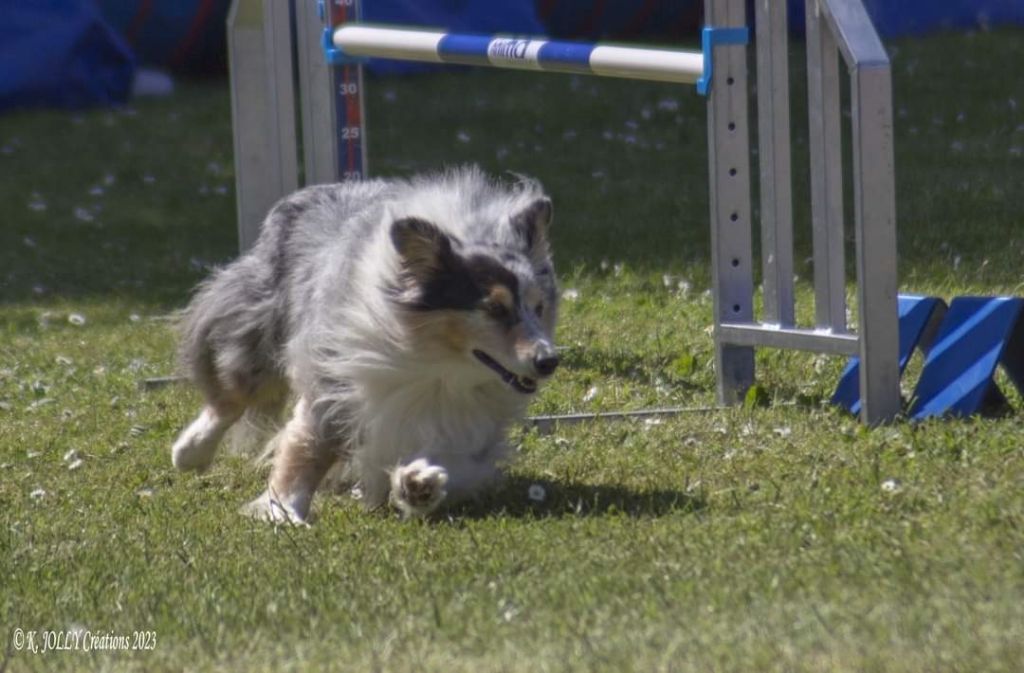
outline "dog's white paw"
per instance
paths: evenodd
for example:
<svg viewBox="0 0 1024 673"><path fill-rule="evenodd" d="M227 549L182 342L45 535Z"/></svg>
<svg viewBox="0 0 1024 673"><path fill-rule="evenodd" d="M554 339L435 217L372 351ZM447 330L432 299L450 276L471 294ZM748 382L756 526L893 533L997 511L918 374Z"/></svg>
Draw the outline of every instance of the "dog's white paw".
<svg viewBox="0 0 1024 673"><path fill-rule="evenodd" d="M205 471L212 462L216 452L218 444L223 435L223 429L210 412L205 410L200 416L182 432L172 447L172 462L177 469L183 471Z"/></svg>
<svg viewBox="0 0 1024 673"><path fill-rule="evenodd" d="M244 515L259 520L275 524L289 524L309 527L306 517L292 507L273 496L267 490L263 494L241 508L239 512Z"/></svg>
<svg viewBox="0 0 1024 673"><path fill-rule="evenodd" d="M398 467L391 473L391 501L406 517L424 517L437 508L447 495L446 487L448 480L448 472L442 467L431 465L426 459L418 459L408 464Z"/></svg>
<svg viewBox="0 0 1024 673"><path fill-rule="evenodd" d="M177 469L183 471L204 471L211 465L216 451L217 441L211 441L209 437L205 437L198 433L194 432L189 428L183 432L172 447L172 462Z"/></svg>

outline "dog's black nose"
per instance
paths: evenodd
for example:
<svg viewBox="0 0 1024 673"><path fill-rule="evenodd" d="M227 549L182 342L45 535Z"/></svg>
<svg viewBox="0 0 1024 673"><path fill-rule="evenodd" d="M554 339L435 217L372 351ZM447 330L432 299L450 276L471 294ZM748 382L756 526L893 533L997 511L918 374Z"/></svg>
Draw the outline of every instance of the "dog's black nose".
<svg viewBox="0 0 1024 673"><path fill-rule="evenodd" d="M534 359L534 367L539 375L545 377L550 376L558 366L559 362L559 357L554 354L545 354Z"/></svg>

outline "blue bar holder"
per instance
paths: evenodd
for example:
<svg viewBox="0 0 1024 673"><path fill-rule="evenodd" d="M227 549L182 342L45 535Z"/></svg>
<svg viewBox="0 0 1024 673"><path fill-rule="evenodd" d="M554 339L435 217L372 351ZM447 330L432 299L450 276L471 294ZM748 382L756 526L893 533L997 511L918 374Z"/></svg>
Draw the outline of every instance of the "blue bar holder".
<svg viewBox="0 0 1024 673"><path fill-rule="evenodd" d="M750 35L748 27L720 27L706 26L701 31L704 71L696 84L698 94L704 96L709 95L713 78L713 51L715 46L722 45L745 45L749 44Z"/></svg>
<svg viewBox="0 0 1024 673"><path fill-rule="evenodd" d="M1024 395L1024 297L958 297L953 300L925 361L909 414L914 421L941 415L967 416L975 413L990 414L1003 411L1010 406L993 378L997 367L1001 365L1017 389Z"/></svg>
<svg viewBox="0 0 1024 673"><path fill-rule="evenodd" d="M908 417L915 422L937 416L968 416L974 414L990 415L1007 410L1010 404L994 380L996 368L1001 365L1014 385L1024 396L1024 297L957 297L947 306L940 298L899 295L899 367L902 374L915 348L921 348L926 358L910 402ZM844 370L831 402L855 414L860 410L859 379L859 358L852 358Z"/></svg>
<svg viewBox="0 0 1024 673"><path fill-rule="evenodd" d="M899 369L901 377L916 347L920 349L927 354L932 341L947 310L945 302L941 298L913 295L898 295L899 326ZM849 361L841 376L840 380L831 402L846 409L855 415L859 415L861 405L859 379L859 358L855 357Z"/></svg>

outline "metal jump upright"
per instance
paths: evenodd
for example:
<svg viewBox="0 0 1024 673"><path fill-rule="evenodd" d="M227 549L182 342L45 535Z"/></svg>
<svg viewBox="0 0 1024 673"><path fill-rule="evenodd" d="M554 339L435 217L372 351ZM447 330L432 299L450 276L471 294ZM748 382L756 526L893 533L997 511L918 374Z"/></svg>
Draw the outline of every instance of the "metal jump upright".
<svg viewBox="0 0 1024 673"><path fill-rule="evenodd" d="M892 419L900 410L891 82L889 60L860 0L806 0L815 325L799 327L795 319L787 13L787 3L756 0L760 202L763 292L763 317L755 317L747 61L748 25L745 0L707 0L701 52L494 36L465 35L359 23L359 0L291 0L295 5L303 157L307 184L362 178L367 174L362 59L373 57L642 79L695 85L707 98L714 313L718 399L723 404L737 403L754 381L754 347L786 348L860 357L861 420L872 425ZM285 0L235 0L229 23L240 237L243 249L253 242L265 209L297 185L297 151L288 16ZM858 333L847 325L839 53L849 72L852 127L854 228L856 243Z"/></svg>

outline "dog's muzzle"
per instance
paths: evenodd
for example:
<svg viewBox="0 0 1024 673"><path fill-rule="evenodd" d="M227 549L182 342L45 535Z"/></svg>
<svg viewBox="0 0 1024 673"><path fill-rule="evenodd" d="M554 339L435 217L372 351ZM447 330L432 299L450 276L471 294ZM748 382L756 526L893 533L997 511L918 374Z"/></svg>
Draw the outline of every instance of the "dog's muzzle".
<svg viewBox="0 0 1024 673"><path fill-rule="evenodd" d="M519 376L505 368L489 355L479 350L473 350L473 355L483 364L497 373L505 383L518 392L525 394L531 394L537 391L537 382L532 378ZM557 367L557 359L555 364Z"/></svg>
<svg viewBox="0 0 1024 673"><path fill-rule="evenodd" d="M545 378L551 375L558 366L560 361L558 355L550 345L545 343L535 354L533 362L533 366L540 377Z"/></svg>

